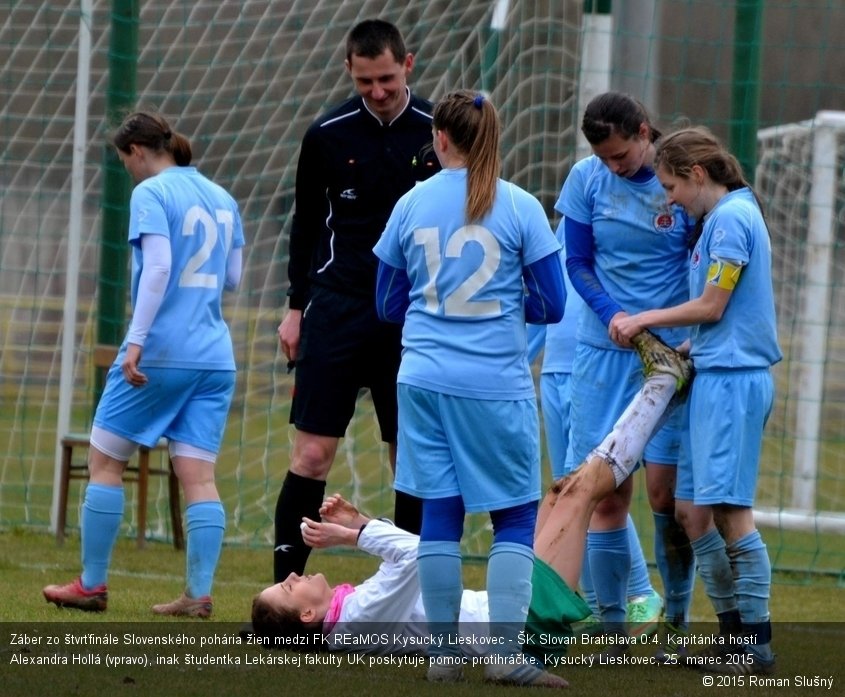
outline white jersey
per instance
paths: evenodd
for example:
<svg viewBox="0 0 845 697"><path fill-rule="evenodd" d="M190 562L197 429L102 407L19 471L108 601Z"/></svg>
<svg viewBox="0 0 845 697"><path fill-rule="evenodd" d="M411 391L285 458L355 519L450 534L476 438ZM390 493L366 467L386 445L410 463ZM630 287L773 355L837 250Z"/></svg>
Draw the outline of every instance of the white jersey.
<svg viewBox="0 0 845 697"><path fill-rule="evenodd" d="M326 637L330 650L386 655L422 655L427 653L426 641L429 635L417 574L417 551L420 538L385 521L372 520L363 530L358 541L359 548L383 559L376 574L355 587L355 591L344 599L339 621ZM460 612L461 634L469 640L462 647L465 655L480 656L490 651L481 638L488 629L489 617L487 591L463 590Z"/></svg>

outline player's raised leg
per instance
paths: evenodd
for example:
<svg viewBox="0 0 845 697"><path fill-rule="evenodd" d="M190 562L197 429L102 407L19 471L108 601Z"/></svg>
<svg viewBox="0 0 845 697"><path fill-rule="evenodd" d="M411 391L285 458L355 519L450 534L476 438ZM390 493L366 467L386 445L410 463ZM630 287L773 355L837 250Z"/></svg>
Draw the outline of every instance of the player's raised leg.
<svg viewBox="0 0 845 697"><path fill-rule="evenodd" d="M559 573L571 587L577 587L589 519L598 501L618 487L633 471L651 435L662 425L668 410L680 402L675 395L683 395L692 377L692 363L648 333L642 332L648 335L635 337L635 347L643 360L646 382L615 424L612 430L579 468L553 485L541 503L535 537L535 552Z"/></svg>

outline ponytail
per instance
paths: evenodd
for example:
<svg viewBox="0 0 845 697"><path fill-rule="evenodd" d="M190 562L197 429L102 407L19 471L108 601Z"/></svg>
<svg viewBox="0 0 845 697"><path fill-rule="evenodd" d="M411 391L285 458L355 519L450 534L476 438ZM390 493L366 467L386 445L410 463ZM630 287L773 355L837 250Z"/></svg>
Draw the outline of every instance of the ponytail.
<svg viewBox="0 0 845 697"><path fill-rule="evenodd" d="M168 152L173 156L175 163L179 166L189 166L192 160L192 151L190 143L186 137L172 130L167 122L161 115L151 112L140 111L129 115L122 123L115 133L112 139L113 145L123 152L128 153L132 144L148 147L155 152Z"/></svg>
<svg viewBox="0 0 845 697"><path fill-rule="evenodd" d="M436 129L445 131L456 148L465 157L467 169L467 193L466 216L468 222L477 221L490 211L494 202L497 184L501 169L501 162L499 150L500 126L498 115L494 106L483 94L465 90L460 90L448 94L436 104L433 114L433 124Z"/></svg>

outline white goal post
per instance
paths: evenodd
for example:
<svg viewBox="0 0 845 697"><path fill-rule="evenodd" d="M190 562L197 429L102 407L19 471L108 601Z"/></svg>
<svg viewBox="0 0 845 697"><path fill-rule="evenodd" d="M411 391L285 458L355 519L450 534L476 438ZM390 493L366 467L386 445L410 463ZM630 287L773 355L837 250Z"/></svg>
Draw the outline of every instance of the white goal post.
<svg viewBox="0 0 845 697"><path fill-rule="evenodd" d="M825 424L824 402L833 305L834 283L833 272L837 225L838 181L843 168L843 140L845 136L845 112L819 111L813 120L761 130L758 134L761 156L757 171L757 188L768 207L769 199L793 197L788 206L800 215L789 215L789 220L778 218L777 209L769 222L773 235L806 235L799 241L803 248L802 281L790 328L784 318L791 310L779 306L781 340L790 335L792 361L797 364L791 372L789 390L794 396L794 448L788 507L761 507L755 511L755 520L762 525L809 531L845 533L845 513L817 511L817 498L820 467L825 461L820 448ZM778 279L776 267L775 284L783 286L778 299L786 305L795 279L787 274ZM809 189L800 185L793 189L786 183L791 180L809 179ZM806 224L799 213L806 209ZM802 163L801 152L810 157Z"/></svg>

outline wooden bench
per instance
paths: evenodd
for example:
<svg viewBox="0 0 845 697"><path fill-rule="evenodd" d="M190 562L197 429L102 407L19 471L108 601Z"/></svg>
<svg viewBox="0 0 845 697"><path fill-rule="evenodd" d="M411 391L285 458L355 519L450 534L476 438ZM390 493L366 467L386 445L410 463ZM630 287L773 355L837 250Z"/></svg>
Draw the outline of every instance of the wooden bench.
<svg viewBox="0 0 845 697"><path fill-rule="evenodd" d="M184 536L182 522L179 482L168 453L168 441L163 437L153 448L141 446L128 464L123 477L124 482L133 482L137 484L137 528L136 541L139 548L145 546L149 480L150 476L168 476L169 506L174 546L180 550L184 548ZM62 451L60 489L56 533L57 541L62 544L65 535L70 480L87 480L89 476L87 460L83 463L74 462L74 449L91 449L90 433L71 432L64 435L60 440ZM108 368L112 363L117 353L117 347L109 346L96 346L93 355L94 368ZM150 463L150 453L167 454L167 466L153 467Z"/></svg>

